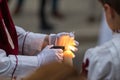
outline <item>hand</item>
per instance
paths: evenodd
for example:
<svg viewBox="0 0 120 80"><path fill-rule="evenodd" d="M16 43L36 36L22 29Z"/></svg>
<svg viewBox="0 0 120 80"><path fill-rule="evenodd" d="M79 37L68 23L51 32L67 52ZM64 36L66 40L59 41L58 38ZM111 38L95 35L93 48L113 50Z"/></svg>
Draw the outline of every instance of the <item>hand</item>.
<svg viewBox="0 0 120 80"><path fill-rule="evenodd" d="M75 37L75 36L73 32L67 33L69 32L60 32L62 33L54 34L50 34L49 37L49 44L52 45L50 44L55 45L56 40L62 36L67 35L74 39ZM74 46L78 46L79 44L79 42L75 40L74 41Z"/></svg>
<svg viewBox="0 0 120 80"><path fill-rule="evenodd" d="M63 50L61 49L52 49L50 48L54 46L53 45L50 45L46 46L43 50L43 51L38 54L39 65L43 65L54 61L55 62L62 62L63 60Z"/></svg>
<svg viewBox="0 0 120 80"><path fill-rule="evenodd" d="M69 36L70 40L69 38L69 41L74 44L71 45L78 46L79 44L79 42L75 40L75 37L74 32L66 33L68 32L62 32L57 34L57 39L58 39L63 36Z"/></svg>
<svg viewBox="0 0 120 80"><path fill-rule="evenodd" d="M72 32L69 33L65 32L60 32L62 33L54 34L54 38L52 35L51 39L51 43L56 46L65 46L65 49L68 50L69 49L73 51L75 51L79 50L75 47L79 45L79 42L76 41L74 35L74 33Z"/></svg>

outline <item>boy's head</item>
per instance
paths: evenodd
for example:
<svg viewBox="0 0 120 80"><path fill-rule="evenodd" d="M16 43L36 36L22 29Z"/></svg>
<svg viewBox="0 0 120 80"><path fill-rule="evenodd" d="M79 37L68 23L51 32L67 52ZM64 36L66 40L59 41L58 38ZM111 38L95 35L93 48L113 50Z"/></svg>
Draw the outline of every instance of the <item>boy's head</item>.
<svg viewBox="0 0 120 80"><path fill-rule="evenodd" d="M53 62L54 63L50 63L42 66L37 69L34 73L23 79L24 80L80 80L79 72L75 71L77 70L73 68L73 67L62 63L61 65L61 63Z"/></svg>
<svg viewBox="0 0 120 80"><path fill-rule="evenodd" d="M105 4L110 4L108 5L112 8L120 15L120 0L98 0L104 5Z"/></svg>
<svg viewBox="0 0 120 80"><path fill-rule="evenodd" d="M104 8L106 16L107 21L110 27L113 31L118 32L120 29L120 0L99 0L102 4Z"/></svg>

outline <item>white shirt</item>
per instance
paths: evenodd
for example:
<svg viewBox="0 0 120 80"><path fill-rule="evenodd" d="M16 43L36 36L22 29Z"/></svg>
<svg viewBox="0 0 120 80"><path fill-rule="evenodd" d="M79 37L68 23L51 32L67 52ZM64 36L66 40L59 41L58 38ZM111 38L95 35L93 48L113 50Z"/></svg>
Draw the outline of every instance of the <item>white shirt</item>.
<svg viewBox="0 0 120 80"><path fill-rule="evenodd" d="M120 34L114 34L113 37L114 38L110 41L104 44L105 45L98 46L94 48L89 49L85 54L84 60L84 64L88 58L89 62L89 65L84 69L88 70L88 78L86 79L91 80L120 80Z"/></svg>
<svg viewBox="0 0 120 80"><path fill-rule="evenodd" d="M46 36L45 34L39 34L30 32L26 32L26 31L19 27L16 27L18 37L19 51L19 55L17 56L18 60L18 64L14 74L15 77L16 75L17 79L18 80L29 74L34 71L38 66L39 68L38 61L38 57L36 56L35 55L39 53L41 50L43 42ZM16 65L16 59L15 55L12 55L6 56L6 52L4 50L0 49L0 80L4 80L1 78L5 78L3 79L5 80L9 79L10 80L11 77L14 69Z"/></svg>

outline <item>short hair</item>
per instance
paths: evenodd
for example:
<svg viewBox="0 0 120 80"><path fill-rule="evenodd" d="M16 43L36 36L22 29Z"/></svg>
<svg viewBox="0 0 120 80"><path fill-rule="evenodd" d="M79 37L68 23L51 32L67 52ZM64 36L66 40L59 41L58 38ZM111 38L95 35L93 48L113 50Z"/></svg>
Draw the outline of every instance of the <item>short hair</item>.
<svg viewBox="0 0 120 80"><path fill-rule="evenodd" d="M106 4L110 5L120 16L120 0L99 0L103 5Z"/></svg>
<svg viewBox="0 0 120 80"><path fill-rule="evenodd" d="M23 79L24 80L80 80L80 76L78 71L74 68L73 67L66 64L60 63L55 63L57 62L53 63L47 64L43 66L42 66L35 71L34 73Z"/></svg>

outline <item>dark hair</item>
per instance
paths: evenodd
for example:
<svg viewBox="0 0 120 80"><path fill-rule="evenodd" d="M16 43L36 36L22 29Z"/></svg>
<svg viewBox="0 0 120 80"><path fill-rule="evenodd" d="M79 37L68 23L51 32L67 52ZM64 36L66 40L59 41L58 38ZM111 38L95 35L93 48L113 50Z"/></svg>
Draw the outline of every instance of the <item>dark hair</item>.
<svg viewBox="0 0 120 80"><path fill-rule="evenodd" d="M105 4L109 4L120 16L120 0L99 0L103 5Z"/></svg>

